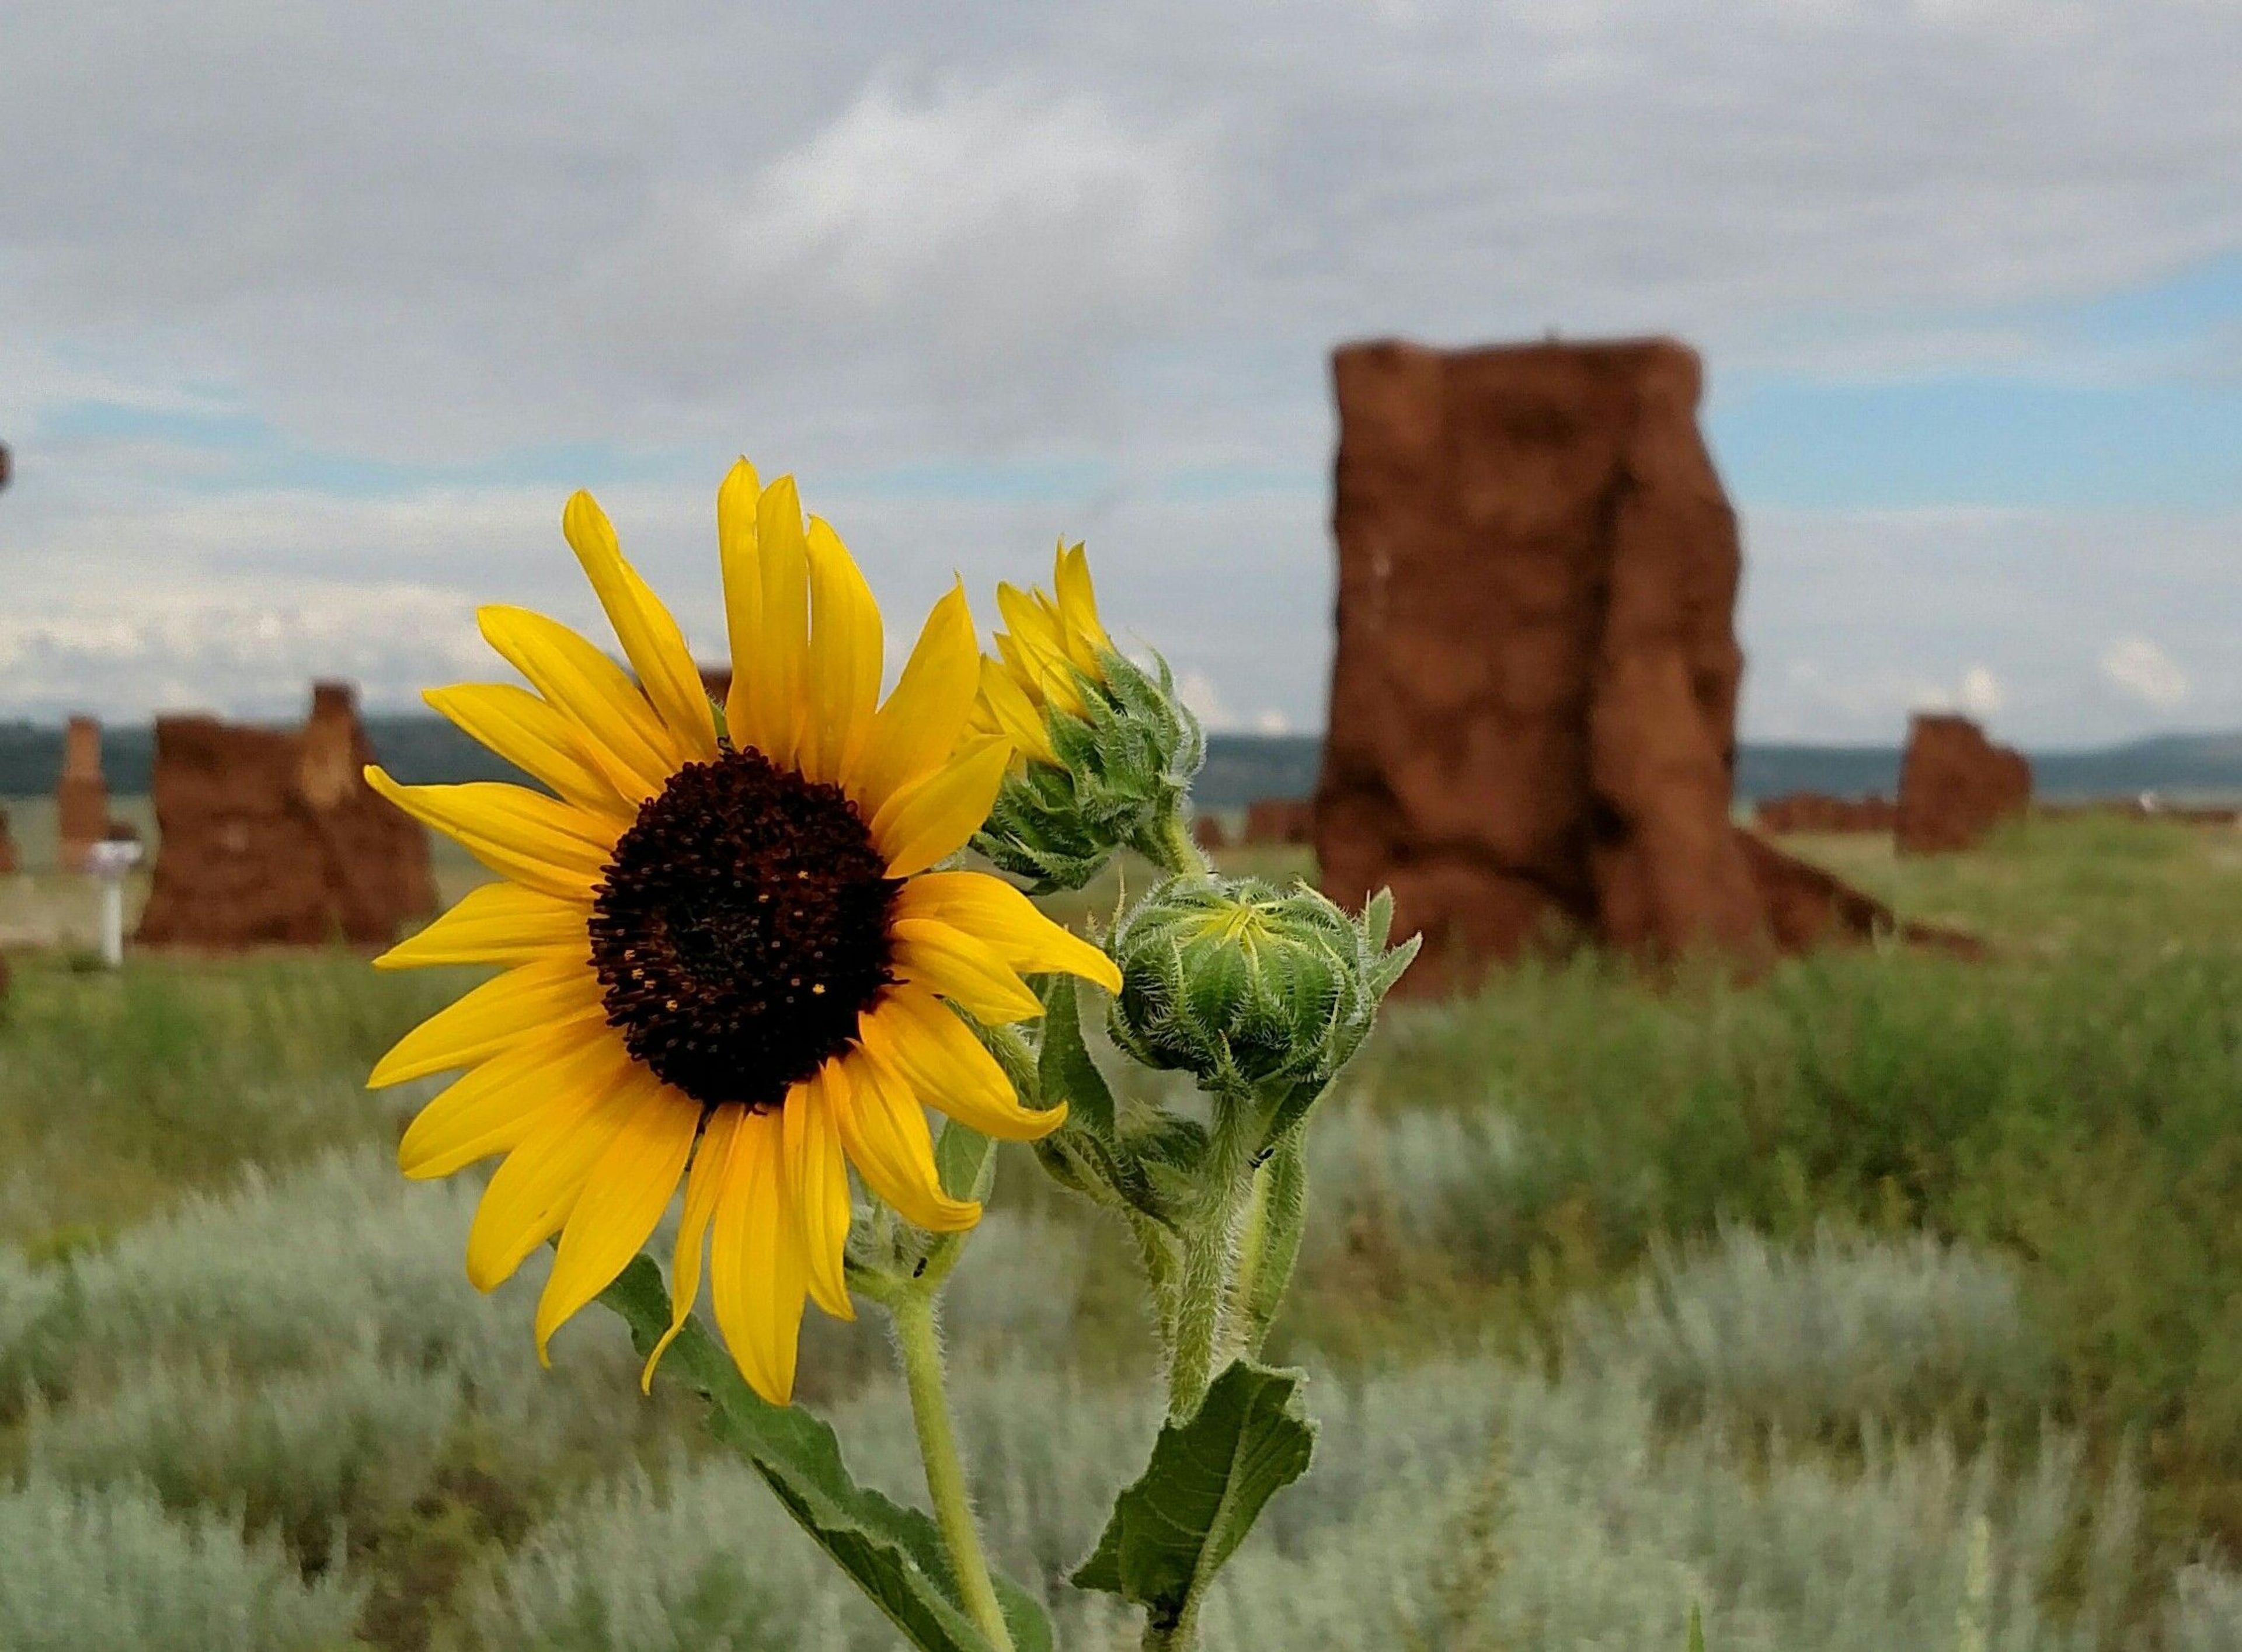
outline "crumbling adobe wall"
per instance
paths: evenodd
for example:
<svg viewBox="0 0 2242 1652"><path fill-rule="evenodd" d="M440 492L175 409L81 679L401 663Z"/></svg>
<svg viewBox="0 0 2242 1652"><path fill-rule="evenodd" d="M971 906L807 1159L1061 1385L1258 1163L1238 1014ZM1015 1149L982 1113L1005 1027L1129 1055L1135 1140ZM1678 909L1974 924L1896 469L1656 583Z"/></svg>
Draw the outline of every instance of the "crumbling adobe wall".
<svg viewBox="0 0 2242 1652"><path fill-rule="evenodd" d="M1303 845L1314 842L1314 805L1312 800L1298 798L1264 798L1249 802L1243 838L1245 843Z"/></svg>
<svg viewBox="0 0 2242 1652"><path fill-rule="evenodd" d="M1480 960L1513 958L1545 939L1586 937L1647 957L1715 947L1753 970L1799 943L1805 926L1781 917L1796 863L1748 840L1729 821L1735 710L1742 664L1731 620L1742 565L1736 524L1695 422L1702 375L1695 353L1667 339L1441 352L1391 341L1342 347L1333 358L1340 426L1333 520L1339 553L1338 643L1315 829L1324 887L1349 906L1390 884L1396 898L1395 933L1424 932L1427 954L1404 984L1423 993L1465 980ZM1819 936L1865 933L1873 914L1827 898Z"/></svg>
<svg viewBox="0 0 2242 1652"><path fill-rule="evenodd" d="M57 864L62 870L75 872L84 870L90 848L107 836L111 826L106 788L102 768L100 725L96 719L83 715L70 717L65 732L64 767L57 787Z"/></svg>
<svg viewBox="0 0 2242 1652"><path fill-rule="evenodd" d="M207 715L158 718L152 791L161 843L138 937L142 944L230 950L258 944L388 944L405 922L433 914L437 903L426 840L420 828L365 786L360 769L373 756L347 685L319 684L307 726L297 732L231 725Z"/></svg>
<svg viewBox="0 0 2242 1652"><path fill-rule="evenodd" d="M1755 806L1754 821L1760 830L1775 834L1802 833L1888 833L1895 829L1897 810L1890 799L1879 796L1846 799L1822 793L1803 790L1762 800Z"/></svg>
<svg viewBox="0 0 2242 1652"><path fill-rule="evenodd" d="M1903 855L1947 852L1974 847L2003 822L2027 815L2031 804L2031 773L2029 762L2019 752L1990 742L1974 722L1957 715L1922 714L1913 718L1903 764L1897 812L1896 846Z"/></svg>

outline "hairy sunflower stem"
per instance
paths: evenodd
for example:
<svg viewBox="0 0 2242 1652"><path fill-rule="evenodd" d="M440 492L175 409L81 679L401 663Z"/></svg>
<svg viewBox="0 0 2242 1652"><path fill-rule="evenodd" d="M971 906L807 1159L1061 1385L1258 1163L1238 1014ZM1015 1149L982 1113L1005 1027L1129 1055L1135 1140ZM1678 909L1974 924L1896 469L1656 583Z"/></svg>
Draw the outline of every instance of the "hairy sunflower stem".
<svg viewBox="0 0 2242 1652"><path fill-rule="evenodd" d="M1218 1098L1217 1122L1210 1150L1204 1202L1181 1226L1181 1266L1175 1282L1169 1373L1169 1417L1179 1421L1194 1414L1213 1377L1217 1354L1226 1346L1240 1217L1251 1195L1253 1176L1251 1155L1256 1121L1249 1096Z"/></svg>
<svg viewBox="0 0 2242 1652"><path fill-rule="evenodd" d="M1164 870L1176 876L1205 875L1212 870L1210 861L1193 839L1179 809L1171 809L1144 849L1147 856Z"/></svg>
<svg viewBox="0 0 2242 1652"><path fill-rule="evenodd" d="M897 1293L890 1306L895 1339L905 1377L933 1509L967 1612L997 1652L1015 1652L996 1592L970 1502L945 1391L935 1296L930 1291L915 1288Z"/></svg>
<svg viewBox="0 0 2242 1652"><path fill-rule="evenodd" d="M1224 1353L1234 1356L1256 1351L1241 1346L1251 1334L1251 1305L1253 1301L1268 1249L1271 1187L1274 1176L1272 1161L1265 1161L1253 1172L1237 1242L1237 1259L1229 1292L1231 1301Z"/></svg>

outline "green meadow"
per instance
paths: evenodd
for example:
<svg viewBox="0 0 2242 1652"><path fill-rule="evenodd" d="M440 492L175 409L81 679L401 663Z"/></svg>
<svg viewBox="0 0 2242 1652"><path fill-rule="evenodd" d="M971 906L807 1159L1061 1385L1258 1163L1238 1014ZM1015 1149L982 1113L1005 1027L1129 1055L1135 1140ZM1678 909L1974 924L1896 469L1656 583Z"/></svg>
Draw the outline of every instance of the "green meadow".
<svg viewBox="0 0 2242 1652"><path fill-rule="evenodd" d="M1690 964L1655 978L1592 955L1501 974L1468 1001L1399 1006L1315 1118L1309 1238L1272 1355L1310 1370L1318 1458L1222 1576L1207 1644L1474 1652L1588 1647L1673 1651L1696 1602L1714 1652L2216 1649L2242 1641L2242 832L2086 817L2030 823L1971 855L1909 863L1866 838L1794 843L1918 917L1984 936L1984 962L1863 948L1790 963L1749 986ZM0 1648L225 1649L876 1649L894 1643L746 1468L710 1449L675 1393L642 1398L621 1323L588 1309L537 1365L529 1327L543 1259L487 1299L466 1283L460 1258L480 1183L406 1184L391 1163L397 1132L433 1085L373 1096L361 1078L379 1051L462 982L377 974L345 952L88 968L91 900L70 881L0 879L0 933L16 974L0 1047ZM955 1397L990 1538L1012 1575L1051 1586L1081 1558L1158 1426L1139 1396L1152 1354L1125 1243L1020 1158L1010 1160L946 1304ZM802 1396L835 1418L862 1478L916 1500L911 1427L872 1310L854 1326L809 1317ZM1132 1624L1054 1586L1064 1648L1133 1646ZM37 809L11 806L18 839L41 864ZM1111 910L1111 883L1064 910Z"/></svg>

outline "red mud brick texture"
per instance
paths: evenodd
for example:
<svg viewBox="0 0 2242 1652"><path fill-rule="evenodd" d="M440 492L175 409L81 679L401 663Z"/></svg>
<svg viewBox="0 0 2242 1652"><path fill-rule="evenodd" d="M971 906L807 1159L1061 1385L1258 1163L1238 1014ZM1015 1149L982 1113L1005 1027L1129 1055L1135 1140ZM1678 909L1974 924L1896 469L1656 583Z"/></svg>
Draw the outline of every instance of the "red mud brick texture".
<svg viewBox="0 0 2242 1652"><path fill-rule="evenodd" d="M1333 520L1339 557L1338 641L1314 839L1326 890L1350 907L1386 885L1396 896L1395 934L1424 933L1427 951L1404 986L1429 994L1549 941L1587 938L1650 958L1712 947L1753 971L1804 940L1864 932L1863 908L1824 897L1822 917L1799 918L1782 871L1730 823L1735 720L1743 659L1732 625L1742 561L1736 524L1695 423L1702 377L1695 353L1668 339L1440 351L1388 341L1343 347L1333 357L1340 429Z"/></svg>

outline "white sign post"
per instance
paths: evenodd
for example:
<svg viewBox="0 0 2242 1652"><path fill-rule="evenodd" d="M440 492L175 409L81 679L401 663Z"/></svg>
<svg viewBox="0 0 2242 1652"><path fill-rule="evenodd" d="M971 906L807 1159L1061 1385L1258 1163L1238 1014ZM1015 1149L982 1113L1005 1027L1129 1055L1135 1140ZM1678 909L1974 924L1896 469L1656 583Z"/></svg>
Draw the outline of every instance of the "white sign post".
<svg viewBox="0 0 2242 1652"><path fill-rule="evenodd" d="M85 869L100 881L102 892L101 954L104 964L112 970L121 967L123 957L123 883L125 876L142 860L142 845L130 839L105 839L91 844L86 852Z"/></svg>

